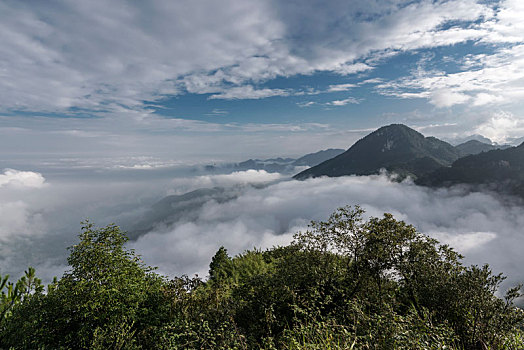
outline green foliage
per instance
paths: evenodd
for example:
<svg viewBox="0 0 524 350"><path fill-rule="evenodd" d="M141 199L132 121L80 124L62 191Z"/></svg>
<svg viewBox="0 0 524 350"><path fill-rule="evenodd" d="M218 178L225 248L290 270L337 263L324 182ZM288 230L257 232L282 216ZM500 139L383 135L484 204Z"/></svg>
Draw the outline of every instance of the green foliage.
<svg viewBox="0 0 524 350"><path fill-rule="evenodd" d="M155 303L161 299L163 280L142 263L133 251L123 248L127 239L117 226L110 225L102 229L95 229L92 224L86 222L83 227L79 243L70 248L71 254L68 260L71 267L58 282L51 287L46 295L35 295L14 308L12 315L2 331L2 343L18 348L106 348L131 349L133 342L145 342L151 331L163 317L161 307Z"/></svg>
<svg viewBox="0 0 524 350"><path fill-rule="evenodd" d="M524 198L524 144L504 149L497 149L463 157L454 162L451 167L443 167L425 175L416 180L417 184L428 186L448 186L456 184L467 184L473 188L483 187L487 187L499 193L507 193L519 196Z"/></svg>
<svg viewBox="0 0 524 350"><path fill-rule="evenodd" d="M8 282L9 275L2 277L0 275L0 326L3 326L5 320L11 316L13 308L24 301L32 295L42 293L44 288L40 279L36 277L34 268L30 266L23 276L14 284L12 282Z"/></svg>
<svg viewBox="0 0 524 350"><path fill-rule="evenodd" d="M520 328L524 319L523 311L513 306L513 301L521 295L520 286L510 289L503 300L494 296L504 278L491 272L488 266L462 266L462 257L450 248L420 233L412 226L397 220L390 214L365 220L362 208L339 208L325 222L312 222L308 231L297 233L291 245L262 251L254 249L231 258L222 246L211 259L208 281L182 276L169 280L156 274L131 250L125 249L126 235L114 224L98 229L85 222L77 244L70 248L69 271L49 285L46 294L32 267L16 284L9 283L6 275L0 282L1 291L0 348L27 349L518 349L524 347L524 341Z"/></svg>
<svg viewBox="0 0 524 350"><path fill-rule="evenodd" d="M228 276L231 272L230 266L231 264L231 260L226 250L222 245L213 257L210 264L209 275L209 279L212 281L216 281Z"/></svg>

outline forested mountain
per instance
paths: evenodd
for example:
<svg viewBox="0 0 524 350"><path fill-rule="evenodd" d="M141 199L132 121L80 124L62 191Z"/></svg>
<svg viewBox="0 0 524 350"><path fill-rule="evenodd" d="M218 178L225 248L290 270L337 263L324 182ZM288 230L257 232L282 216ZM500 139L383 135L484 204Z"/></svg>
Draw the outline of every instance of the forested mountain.
<svg viewBox="0 0 524 350"><path fill-rule="evenodd" d="M435 170L443 166L449 165L461 156L459 151L451 145L434 137L425 137L420 133L402 124L394 124L382 127L357 142L345 152L320 164L295 175L294 179L305 179L311 177L328 176L332 177L348 175L366 175L379 173L381 168L404 175L411 175L417 177Z"/></svg>
<svg viewBox="0 0 524 350"><path fill-rule="evenodd" d="M447 186L461 183L473 185L488 185L498 190L524 196L524 143L516 147L513 147L501 150L494 150L464 157L459 159L453 163L451 167L447 167L441 168L416 180L417 184L431 186Z"/></svg>
<svg viewBox="0 0 524 350"><path fill-rule="evenodd" d="M470 140L454 147L458 150L461 157L469 155L473 155L492 150L499 149L506 149L512 146L506 145L494 145L486 143L476 140Z"/></svg>

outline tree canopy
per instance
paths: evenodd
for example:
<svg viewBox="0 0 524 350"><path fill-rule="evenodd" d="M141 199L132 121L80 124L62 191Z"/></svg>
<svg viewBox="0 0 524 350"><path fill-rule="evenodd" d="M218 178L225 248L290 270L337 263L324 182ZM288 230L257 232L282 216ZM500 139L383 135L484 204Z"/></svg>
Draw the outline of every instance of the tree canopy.
<svg viewBox="0 0 524 350"><path fill-rule="evenodd" d="M253 249L233 257L222 246L211 259L208 280L183 276L171 279L157 274L132 250L126 248L127 236L114 224L100 229L87 222L83 224L78 243L70 248L69 270L45 289L31 267L17 283L8 282L8 276L1 279L0 322L0 347L18 349L384 349L514 349L524 347L521 332L524 315L513 303L520 294L520 286L510 289L503 300L494 295L505 277L493 273L488 266L463 266L460 255L452 249L417 231L414 227L387 214L380 218L365 219L361 207L337 209L326 221L312 222L308 230L296 234L291 244L264 250Z"/></svg>

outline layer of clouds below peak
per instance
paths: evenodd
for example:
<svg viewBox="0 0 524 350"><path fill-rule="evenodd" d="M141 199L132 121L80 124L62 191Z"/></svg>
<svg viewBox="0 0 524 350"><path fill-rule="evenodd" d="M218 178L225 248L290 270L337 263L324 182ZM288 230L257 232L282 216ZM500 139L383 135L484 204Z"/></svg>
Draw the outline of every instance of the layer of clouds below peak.
<svg viewBox="0 0 524 350"><path fill-rule="evenodd" d="M153 168L148 170L128 169L118 170L120 175L94 178L82 177L76 172L69 178L46 178L46 186L26 188L7 186L0 186L0 272L18 276L29 265L35 266L40 276L48 281L55 275L60 275L66 267L67 247L75 243L81 220L88 218L100 226L115 222L131 230L133 222L147 213L153 204L166 195L202 187L223 186L232 190L228 201L215 201L211 199L202 206L193 207L186 217L192 220L180 220L168 226L162 225L130 243L149 265L158 266L160 272L171 276L197 273L205 278L211 257L222 244L232 255L254 247L266 248L290 242L294 233L305 229L311 220L324 220L339 206L359 204L367 210L367 215L380 216L385 212L391 212L398 218L416 226L420 231L451 245L466 256L466 263L489 263L495 271L507 273L510 282L524 281L521 229L524 225L524 208L502 202L490 194L466 192L460 188L434 190L407 183L392 183L385 175L362 177L323 178L304 181L292 181L279 174L269 174L263 171L247 171L228 174L188 176L187 172L175 179L174 173L163 168Z"/></svg>
<svg viewBox="0 0 524 350"><path fill-rule="evenodd" d="M132 246L143 255L146 262L159 267L161 272L172 275L197 273L201 276L206 276L208 263L218 248L223 244L233 255L254 247L265 248L290 242L295 232L306 229L310 220L324 220L338 207L358 204L364 207L370 216L380 216L385 212L393 213L395 217L414 225L422 232L451 245L466 256L466 263L479 264L489 263L495 271L507 273L510 282L523 281L524 275L520 267L524 261L520 252L524 238L520 229L524 223L524 208L502 203L492 195L481 193L469 193L460 188L434 190L420 187L409 183L393 183L385 175L362 177L324 178L303 181L284 181L262 188L248 188L235 199L225 203L209 201L198 212L198 219L190 222L183 220L169 227L164 227L139 238Z"/></svg>

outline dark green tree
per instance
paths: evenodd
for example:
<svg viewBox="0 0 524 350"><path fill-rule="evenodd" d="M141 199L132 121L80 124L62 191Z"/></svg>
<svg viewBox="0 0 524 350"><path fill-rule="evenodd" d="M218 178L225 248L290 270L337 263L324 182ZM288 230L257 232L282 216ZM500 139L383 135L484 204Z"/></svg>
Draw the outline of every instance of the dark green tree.
<svg viewBox="0 0 524 350"><path fill-rule="evenodd" d="M209 279L215 281L223 277L226 277L230 273L230 269L231 259L228 254L226 250L222 245L212 258L211 262L209 266Z"/></svg>
<svg viewBox="0 0 524 350"><path fill-rule="evenodd" d="M126 236L117 226L113 225L98 229L87 221L82 228L79 243L69 248L71 252L68 262L71 267L46 295L36 295L13 309L13 313L2 335L2 344L20 348L68 348L73 349L114 348L129 349L137 347L154 334L155 328L163 318L161 306L163 279L153 273L151 268L147 267L133 251L125 248Z"/></svg>

